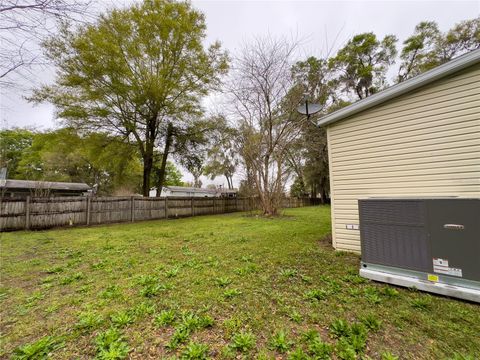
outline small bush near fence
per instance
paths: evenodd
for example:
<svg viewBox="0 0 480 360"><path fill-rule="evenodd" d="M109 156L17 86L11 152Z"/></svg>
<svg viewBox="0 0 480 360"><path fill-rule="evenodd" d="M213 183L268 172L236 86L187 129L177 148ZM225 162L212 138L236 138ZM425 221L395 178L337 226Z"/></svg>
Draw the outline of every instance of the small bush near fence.
<svg viewBox="0 0 480 360"><path fill-rule="evenodd" d="M0 231L7 231L27 229L41 229L64 226L81 226L122 222L195 216L226 213L240 211L251 211L258 208L258 201L254 198L216 198L182 197L154 198L132 197L63 197L35 198L27 197L26 199L12 198L0 198ZM283 202L283 207L287 208L313 205L318 203L318 199L302 198L286 198Z"/></svg>

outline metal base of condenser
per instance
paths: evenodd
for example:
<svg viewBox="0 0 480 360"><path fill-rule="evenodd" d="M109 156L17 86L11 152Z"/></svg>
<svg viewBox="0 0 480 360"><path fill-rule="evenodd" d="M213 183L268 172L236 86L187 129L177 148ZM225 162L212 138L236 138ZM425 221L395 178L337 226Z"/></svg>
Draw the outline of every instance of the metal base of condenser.
<svg viewBox="0 0 480 360"><path fill-rule="evenodd" d="M462 299L474 302L480 303L480 289L476 289L454 285L437 282L433 282L426 280L419 279L414 277L380 271L376 270L361 268L360 271L360 276L376 281L383 282L404 287L415 288L424 291Z"/></svg>

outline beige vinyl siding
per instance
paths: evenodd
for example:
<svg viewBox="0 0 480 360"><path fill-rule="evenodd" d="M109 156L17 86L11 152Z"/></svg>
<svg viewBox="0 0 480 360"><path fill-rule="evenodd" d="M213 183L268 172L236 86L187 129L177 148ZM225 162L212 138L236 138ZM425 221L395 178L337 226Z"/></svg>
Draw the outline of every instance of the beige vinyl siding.
<svg viewBox="0 0 480 360"><path fill-rule="evenodd" d="M480 197L480 65L476 65L458 73L437 81L409 94L404 95L330 125L327 130L329 150L331 192L332 198L332 231L334 247L340 250L360 251L360 241L359 230L346 230L346 224L359 224L357 200L362 198L384 196L445 196Z"/></svg>

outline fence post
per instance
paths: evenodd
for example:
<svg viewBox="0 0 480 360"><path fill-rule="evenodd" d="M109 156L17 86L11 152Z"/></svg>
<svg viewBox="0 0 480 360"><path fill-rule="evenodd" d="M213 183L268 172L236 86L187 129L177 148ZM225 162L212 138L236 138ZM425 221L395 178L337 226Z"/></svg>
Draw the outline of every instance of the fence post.
<svg viewBox="0 0 480 360"><path fill-rule="evenodd" d="M134 222L135 218L134 213L134 200L135 202L134 196L131 196L131 202L130 207L131 215L130 213L131 222Z"/></svg>
<svg viewBox="0 0 480 360"><path fill-rule="evenodd" d="M195 209L194 198L192 195L191 200L191 216L195 216Z"/></svg>
<svg viewBox="0 0 480 360"><path fill-rule="evenodd" d="M86 212L86 225L89 226L90 224L91 202L91 197L89 196L87 197Z"/></svg>
<svg viewBox="0 0 480 360"><path fill-rule="evenodd" d="M168 219L168 198L166 195L165 200L165 207L164 205L165 213L165 219Z"/></svg>
<svg viewBox="0 0 480 360"><path fill-rule="evenodd" d="M27 196L25 203L25 227L28 231L30 228L30 200L31 200L30 196Z"/></svg>

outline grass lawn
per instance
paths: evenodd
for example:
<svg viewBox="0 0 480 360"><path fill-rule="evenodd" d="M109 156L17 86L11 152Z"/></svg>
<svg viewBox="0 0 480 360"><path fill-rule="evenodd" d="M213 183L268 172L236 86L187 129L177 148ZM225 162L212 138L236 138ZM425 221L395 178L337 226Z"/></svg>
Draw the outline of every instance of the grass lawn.
<svg viewBox="0 0 480 360"><path fill-rule="evenodd" d="M330 228L330 207L310 207L286 210L284 217L273 219L249 216L242 213L95 227L1 234L1 358L40 358L48 354L55 359L118 358L147 359L170 358L320 359L329 358L353 359L367 356L374 359L456 359L480 358L480 307L474 304L367 281L358 276L359 255L333 251L327 241Z"/></svg>

